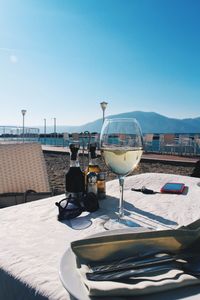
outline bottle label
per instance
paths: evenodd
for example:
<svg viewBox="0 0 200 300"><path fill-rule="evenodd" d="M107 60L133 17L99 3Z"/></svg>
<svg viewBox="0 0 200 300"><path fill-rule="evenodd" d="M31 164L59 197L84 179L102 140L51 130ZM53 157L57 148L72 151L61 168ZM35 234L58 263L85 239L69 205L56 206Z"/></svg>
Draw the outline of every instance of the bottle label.
<svg viewBox="0 0 200 300"><path fill-rule="evenodd" d="M105 177L105 173L101 172L98 175L97 185L98 191L98 198L100 199L104 199L106 196L106 186Z"/></svg>
<svg viewBox="0 0 200 300"><path fill-rule="evenodd" d="M97 194L97 174L94 172L89 172L87 175L87 193L91 193L91 192L95 194L96 196Z"/></svg>

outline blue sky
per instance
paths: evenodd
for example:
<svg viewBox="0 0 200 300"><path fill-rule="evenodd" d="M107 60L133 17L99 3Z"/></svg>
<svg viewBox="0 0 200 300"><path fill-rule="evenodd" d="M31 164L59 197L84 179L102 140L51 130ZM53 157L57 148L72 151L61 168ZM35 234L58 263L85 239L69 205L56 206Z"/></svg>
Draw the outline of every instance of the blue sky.
<svg viewBox="0 0 200 300"><path fill-rule="evenodd" d="M42 125L45 117L48 125L52 125L55 117L58 125L80 125L102 117L102 112L99 104L102 100L108 102L106 115L138 110L143 111L153 111L174 118L200 117L200 0L65 0L0 0L0 101L1 105L0 116L0 125L20 125L22 121L21 109L27 109L26 120L26 126Z"/></svg>

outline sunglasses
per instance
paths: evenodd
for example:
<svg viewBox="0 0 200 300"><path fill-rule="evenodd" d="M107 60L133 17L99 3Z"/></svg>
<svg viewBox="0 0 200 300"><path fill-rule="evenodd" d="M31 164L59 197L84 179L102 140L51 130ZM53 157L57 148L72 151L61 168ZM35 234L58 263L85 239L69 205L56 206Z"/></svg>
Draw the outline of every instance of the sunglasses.
<svg viewBox="0 0 200 300"><path fill-rule="evenodd" d="M54 203L58 208L58 219L59 221L64 220L68 220L73 219L77 217L82 214L83 211L93 212L99 209L99 205L97 196L93 193L89 193L87 194L83 194L81 200L79 200L71 195L70 193L68 197L67 197L63 199L59 202Z"/></svg>

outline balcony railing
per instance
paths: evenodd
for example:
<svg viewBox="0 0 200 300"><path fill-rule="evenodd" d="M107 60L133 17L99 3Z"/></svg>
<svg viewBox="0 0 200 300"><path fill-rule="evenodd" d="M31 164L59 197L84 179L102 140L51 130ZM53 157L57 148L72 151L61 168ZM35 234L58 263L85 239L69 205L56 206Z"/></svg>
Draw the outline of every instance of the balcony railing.
<svg viewBox="0 0 200 300"><path fill-rule="evenodd" d="M192 156L200 156L200 134L156 134L150 133L143 135L144 141L144 151L147 153L156 153L177 155ZM81 133L71 133L73 134L65 133L53 133L49 134L41 134L39 139L40 143L51 146L55 146L68 147L70 143L75 142L79 142L80 146L87 146L88 142L88 136ZM92 133L90 142L99 142L99 134Z"/></svg>
<svg viewBox="0 0 200 300"><path fill-rule="evenodd" d="M37 128L24 127L10 126L0 126L0 143L5 143L10 142L14 143L27 142L38 142L39 140L39 129Z"/></svg>
<svg viewBox="0 0 200 300"><path fill-rule="evenodd" d="M65 147L68 147L70 143L75 142L80 143L80 146L86 148L89 142L99 142L99 133L92 133L89 136L88 133L56 133L40 134L38 128L33 128L25 127L23 132L23 127L11 126L0 126L0 143L8 142L12 142L16 143L21 142L38 142L45 145ZM190 156L200 156L200 134L195 133L187 134L177 134L173 133L161 134L147 133L149 134L144 134L144 151L147 153L155 153L168 154Z"/></svg>
<svg viewBox="0 0 200 300"><path fill-rule="evenodd" d="M199 156L200 154L200 134L176 134L172 133L162 134L150 134L150 133L144 135L144 148L145 152L159 153L166 154L180 155L189 156Z"/></svg>

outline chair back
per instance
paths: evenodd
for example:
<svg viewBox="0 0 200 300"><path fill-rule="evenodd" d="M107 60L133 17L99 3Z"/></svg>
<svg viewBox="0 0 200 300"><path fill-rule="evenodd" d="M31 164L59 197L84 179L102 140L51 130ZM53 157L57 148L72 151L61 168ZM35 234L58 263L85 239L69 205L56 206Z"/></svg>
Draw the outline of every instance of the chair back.
<svg viewBox="0 0 200 300"><path fill-rule="evenodd" d="M145 134L143 139L144 141L144 143L152 143L153 139L153 134Z"/></svg>
<svg viewBox="0 0 200 300"><path fill-rule="evenodd" d="M0 144L0 193L24 193L28 190L33 190L37 192L50 192L50 188L48 178L46 166L42 149L40 144L34 143L23 143L19 144Z"/></svg>
<svg viewBox="0 0 200 300"><path fill-rule="evenodd" d="M152 149L153 139L154 134L149 133L151 134L146 134L143 136L144 150L146 152L154 150Z"/></svg>
<svg viewBox="0 0 200 300"><path fill-rule="evenodd" d="M169 144L174 144L175 142L175 134L162 134L161 137L160 141L164 144L166 145Z"/></svg>
<svg viewBox="0 0 200 300"><path fill-rule="evenodd" d="M63 139L66 140L64 141L69 140L69 133L68 132L64 132L63 135Z"/></svg>

